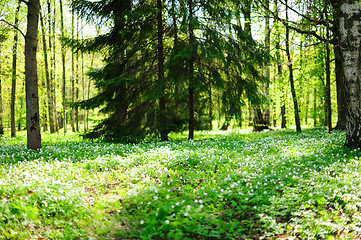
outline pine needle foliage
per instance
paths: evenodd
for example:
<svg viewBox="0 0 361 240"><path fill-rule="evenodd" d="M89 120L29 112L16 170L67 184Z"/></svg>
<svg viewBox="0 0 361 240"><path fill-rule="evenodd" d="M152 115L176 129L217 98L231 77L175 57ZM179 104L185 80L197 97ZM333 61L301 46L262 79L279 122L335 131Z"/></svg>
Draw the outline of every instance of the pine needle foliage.
<svg viewBox="0 0 361 240"><path fill-rule="evenodd" d="M89 20L105 27L109 31L95 38L78 41L66 40L68 46L81 51L99 51L104 55L104 68L91 70L88 74L98 90L98 94L92 98L73 105L89 109L99 107L108 116L86 135L87 137L108 139L113 141L138 142L148 139L154 140L159 138L161 128L168 132L185 130L190 123L189 119L192 112L189 105L190 87L193 91L193 112L195 120L195 129L206 129L212 117L210 113L213 103L209 99L216 90L222 95L222 111L231 117L239 115L244 98L248 98L255 102L262 100L258 87L263 78L257 70L268 58L259 44L243 31L241 27L232 23L234 12L230 4L216 1L163 1L164 20L164 50L165 80L161 81L157 74L158 59L157 26L157 1L124 1L106 0L98 1L74 0L71 6L73 10ZM165 98L166 108L163 113L166 117L165 126L160 127L159 114L159 100Z"/></svg>

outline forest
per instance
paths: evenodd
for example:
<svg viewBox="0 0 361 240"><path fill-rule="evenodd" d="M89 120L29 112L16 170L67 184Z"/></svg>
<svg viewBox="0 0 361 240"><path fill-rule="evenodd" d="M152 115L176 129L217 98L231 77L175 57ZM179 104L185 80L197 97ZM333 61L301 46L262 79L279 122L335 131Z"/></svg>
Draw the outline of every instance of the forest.
<svg viewBox="0 0 361 240"><path fill-rule="evenodd" d="M358 239L361 235L361 184L360 180L361 114L361 3L354 0L252 0L121 0L0 0L0 239L297 239Z"/></svg>

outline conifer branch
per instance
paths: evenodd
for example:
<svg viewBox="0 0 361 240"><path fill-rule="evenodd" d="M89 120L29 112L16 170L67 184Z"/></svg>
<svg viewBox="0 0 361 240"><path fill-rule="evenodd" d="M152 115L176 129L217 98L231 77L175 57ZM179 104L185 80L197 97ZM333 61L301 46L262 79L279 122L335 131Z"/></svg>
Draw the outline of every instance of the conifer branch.
<svg viewBox="0 0 361 240"><path fill-rule="evenodd" d="M293 26L290 25L289 22L282 18L281 18L266 6L264 4L263 6L264 8L271 13L274 18L275 19L281 22L284 26L297 32L301 34L304 34L312 36L319 40L323 42L330 42L330 40L326 39L319 35L316 31L310 30L303 30L297 27Z"/></svg>

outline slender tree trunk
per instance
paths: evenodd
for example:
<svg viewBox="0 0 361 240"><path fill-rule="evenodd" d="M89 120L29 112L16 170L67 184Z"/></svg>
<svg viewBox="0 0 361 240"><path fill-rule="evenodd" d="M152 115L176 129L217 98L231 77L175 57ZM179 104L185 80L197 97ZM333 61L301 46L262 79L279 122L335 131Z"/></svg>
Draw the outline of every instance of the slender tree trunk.
<svg viewBox="0 0 361 240"><path fill-rule="evenodd" d="M90 99L90 91L91 85L91 81L89 78L87 89L87 99ZM89 128L89 112L87 110L86 124L88 130ZM91 59L90 67L91 66L93 66L94 58L94 54L92 54Z"/></svg>
<svg viewBox="0 0 361 240"><path fill-rule="evenodd" d="M39 0L29 0L27 3L28 8L27 23L27 30L25 38L25 78L26 100L26 111L27 133L27 148L30 149L36 149L36 150L41 148L41 140L39 112L38 86L37 65L36 53L37 49L38 29L38 22L39 18L40 4Z"/></svg>
<svg viewBox="0 0 361 240"><path fill-rule="evenodd" d="M159 99L159 118L161 141L168 141L167 124L166 115L165 110L166 112L165 86L164 67L164 58L163 35L163 29L162 4L162 0L157 0L157 12L158 10L157 19L158 42L158 75L159 83L161 87L161 95Z"/></svg>
<svg viewBox="0 0 361 240"><path fill-rule="evenodd" d="M340 44L342 49L344 73L346 112L347 110L346 121L346 139L345 146L352 149L361 148L361 100L360 102L361 94L361 57L360 53L361 49L361 17L360 2L357 0L344 0L339 2L340 23L339 27L341 35Z"/></svg>
<svg viewBox="0 0 361 240"><path fill-rule="evenodd" d="M16 135L15 113L16 90L17 69L17 56L18 36L18 31L14 29L14 39L12 53L12 77L11 98L10 106L11 116L11 120L10 118L11 126L11 137L15 137ZM21 2L19 1L16 9L14 25L17 29L19 25L19 18L20 6Z"/></svg>
<svg viewBox="0 0 361 240"><path fill-rule="evenodd" d="M83 102L86 98L86 84L84 74L84 55L85 54L81 53L82 65L81 69L82 75L82 82ZM83 121L84 131L87 131L86 119L87 113L85 107L83 110ZM82 31L83 33L83 30Z"/></svg>
<svg viewBox="0 0 361 240"><path fill-rule="evenodd" d="M77 50L76 54L75 75L75 101L76 103L79 99L79 53ZM75 123L76 131L79 132L79 107L75 107ZM76 18L76 39L79 39L79 18Z"/></svg>
<svg viewBox="0 0 361 240"><path fill-rule="evenodd" d="M305 114L305 124L308 125L308 117L309 109L308 111L309 105L309 92L310 91L306 90L306 99Z"/></svg>
<svg viewBox="0 0 361 240"><path fill-rule="evenodd" d="M48 49L46 43L46 33L44 25L44 20L42 14L40 14L40 21L42 32L43 51L44 55L44 69L46 81L47 94L47 98L48 112L49 117L50 133L55 133L55 126L54 121L55 123L54 113L54 109L53 102L54 102L51 89L52 87L49 71L48 56Z"/></svg>
<svg viewBox="0 0 361 240"><path fill-rule="evenodd" d="M294 85L293 70L293 66L291 57L290 53L289 44L289 29L290 28L286 27L286 52L288 61L289 75L289 79L294 107L295 118L296 128L297 132L301 132L301 127L300 123L299 112L296 94ZM286 21L288 21L288 9L287 0L286 1Z"/></svg>
<svg viewBox="0 0 361 240"><path fill-rule="evenodd" d="M67 123L66 104L67 101L66 96L66 77L65 58L66 52L64 44L62 43L61 57L62 61L62 95L63 115L63 127L64 135L67 131ZM60 14L61 22L60 20L61 36L64 37L65 37L64 25L64 20L63 5L62 0L59 0Z"/></svg>
<svg viewBox="0 0 361 240"><path fill-rule="evenodd" d="M72 49L71 72L72 70L71 79L71 85L70 98L70 102L72 102L73 104L75 97L75 78L74 59L74 52ZM75 109L71 108L70 117L72 131L75 132L75 115L74 110ZM74 39L74 13L72 13L72 21L71 25L72 39Z"/></svg>
<svg viewBox="0 0 361 240"><path fill-rule="evenodd" d="M189 79L189 90L188 88L189 96L189 102L188 100L189 108L189 133L188 140L190 140L194 138L195 121L194 116L194 78L194 57L192 56L188 63ZM195 39L193 27L193 0L188 0L189 17L188 22L189 20L189 30L188 28L189 34L189 42L191 46L195 43Z"/></svg>
<svg viewBox="0 0 361 240"><path fill-rule="evenodd" d="M55 32L55 28L56 18L55 20L56 11L55 0L53 3L53 8L54 10L52 16L51 15L52 10L51 8L51 4L50 0L47 1L48 9L48 21L49 29L48 36L49 34L48 42L49 40L50 60L50 88L52 113L54 122L53 121L54 127L54 132L58 132L58 122L57 113L56 108L57 110L56 102L57 104L56 97L56 49ZM53 22L51 18L51 17L53 17Z"/></svg>
<svg viewBox="0 0 361 240"><path fill-rule="evenodd" d="M270 13L267 9L266 11L267 11L265 19L265 47L268 54L270 53L270 36L271 32L270 25ZM266 81L264 84L266 98L269 98L269 94L270 88L269 90L270 80L270 67L268 63L267 64L264 71L265 75ZM268 102L265 106L264 114L263 118L266 125L270 125L270 107ZM265 4L266 4L268 10L270 4L269 0L266 0Z"/></svg>
<svg viewBox="0 0 361 240"><path fill-rule="evenodd" d="M81 56L81 71L82 81L82 85L83 101L86 99L86 84L84 74L84 54L82 51ZM85 108L83 110L83 121L84 131L87 131L87 125L86 120L87 112ZM83 21L81 21L81 38L84 39Z"/></svg>
<svg viewBox="0 0 361 240"><path fill-rule="evenodd" d="M286 128L286 123L287 125L286 120L286 116L285 118L286 114L286 105L284 104L282 104L281 109L281 114L282 118L281 119L281 128L284 128L282 129Z"/></svg>
<svg viewBox="0 0 361 240"><path fill-rule="evenodd" d="M326 69L326 93L327 113L327 124L329 133L333 132L332 131L332 122L331 95L331 79L330 60L330 46L329 42L327 42L325 43L326 51L326 57L325 61ZM329 30L327 27L327 34L326 32L327 38L328 40L329 38ZM326 10L326 20L327 18L327 8Z"/></svg>
<svg viewBox="0 0 361 240"><path fill-rule="evenodd" d="M22 113L23 107L24 103L23 105L23 100L24 100L22 96L20 98L20 107L18 121L18 131L21 131Z"/></svg>

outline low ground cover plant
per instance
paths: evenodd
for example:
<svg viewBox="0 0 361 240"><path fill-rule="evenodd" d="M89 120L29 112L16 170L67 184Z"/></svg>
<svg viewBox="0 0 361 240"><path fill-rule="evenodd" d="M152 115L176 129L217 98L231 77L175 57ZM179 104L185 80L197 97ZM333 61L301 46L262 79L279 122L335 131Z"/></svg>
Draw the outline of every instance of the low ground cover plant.
<svg viewBox="0 0 361 240"><path fill-rule="evenodd" d="M176 140L160 143L125 144L85 141L76 135L43 135L44 141L42 151L27 150L21 136L16 139L0 137L0 239L205 239L335 239L361 236L361 171L360 152L343 148L344 132L335 132L328 134L324 129L311 129L298 134L290 130L255 133L222 135L218 134L205 134L193 141Z"/></svg>

